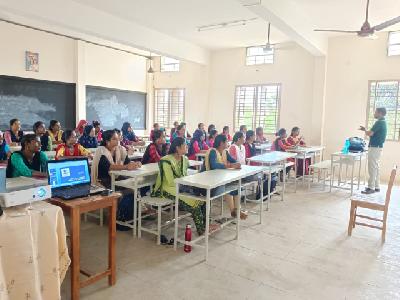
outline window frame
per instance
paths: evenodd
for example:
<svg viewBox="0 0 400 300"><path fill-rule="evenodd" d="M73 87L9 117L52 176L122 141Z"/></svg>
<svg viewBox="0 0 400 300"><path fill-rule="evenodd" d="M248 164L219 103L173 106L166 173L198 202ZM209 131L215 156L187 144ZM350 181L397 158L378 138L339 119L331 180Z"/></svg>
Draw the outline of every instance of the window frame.
<svg viewBox="0 0 400 300"><path fill-rule="evenodd" d="M374 83L379 84L377 83L388 82L397 82L397 91L396 110L395 114L396 114L394 126L395 126L395 139L392 139L392 136L389 137L389 133L386 139L387 141L400 142L400 79L386 79L384 80L369 80L368 83L368 94L367 105L366 114L365 129L366 127L369 131L370 130L369 125L369 120L370 102L372 94L371 93L371 84ZM376 96L375 94L374 106L376 106Z"/></svg>
<svg viewBox="0 0 400 300"><path fill-rule="evenodd" d="M399 46L400 48L400 42L398 43L391 44L390 41L390 35L395 33L399 35L400 37L400 30L396 30L398 31L390 31L388 32L387 45L387 56L389 57L396 56L400 56L400 53L396 54L390 54L390 50L391 46Z"/></svg>
<svg viewBox="0 0 400 300"><path fill-rule="evenodd" d="M248 50L251 48L263 48L266 46L260 45L256 46L250 46L245 48L245 64L246 66L250 66L269 65L273 65L275 62L275 50L276 49L272 48L272 55L257 55L248 56ZM255 57L255 61L256 61L256 57L261 57L264 56L264 62L262 63L260 63L248 64L248 58L251 57ZM265 62L266 58L268 56L272 56L272 62Z"/></svg>
<svg viewBox="0 0 400 300"><path fill-rule="evenodd" d="M166 56L161 56L160 61L160 72L166 73L169 72L179 72L180 70L180 65L181 61L178 59L173 58ZM174 66L176 65L178 66L176 70L164 70L163 67L165 65L169 65L167 66L174 65ZM163 62L165 58L169 59L173 59L177 61L177 63L165 63Z"/></svg>
<svg viewBox="0 0 400 300"><path fill-rule="evenodd" d="M156 118L157 110L157 105L156 107L157 102L157 98L156 93L157 90L169 90L167 91L176 90L182 90L183 94L183 115L182 122L185 122L186 108L186 89L184 88L163 88L159 87L161 88L154 88L153 93L153 123L159 122ZM168 125L163 128L170 129L171 129L173 125L172 125L175 120L170 120L171 118L171 105L170 98L168 98L169 102L168 107L167 124Z"/></svg>
<svg viewBox="0 0 400 300"><path fill-rule="evenodd" d="M237 102L236 95L237 97L237 89L243 87L256 87L256 94L257 96L258 92L257 89L258 87L267 86L274 86L278 87L278 100L277 98L278 103L276 107L277 107L278 112L275 131L271 133L267 131L264 132L267 134L275 134L276 132L279 128L280 127L281 115L282 83L267 83L265 84L244 84L236 85L234 91L234 100L233 121L233 125L234 131L238 131L239 129L240 128L236 128ZM257 119L258 118L254 117L254 112L257 106L257 102L255 101L257 98L255 95L255 98L253 98L253 110L252 115L253 113L252 127L254 130L258 127L257 123ZM238 124L239 127L244 124Z"/></svg>

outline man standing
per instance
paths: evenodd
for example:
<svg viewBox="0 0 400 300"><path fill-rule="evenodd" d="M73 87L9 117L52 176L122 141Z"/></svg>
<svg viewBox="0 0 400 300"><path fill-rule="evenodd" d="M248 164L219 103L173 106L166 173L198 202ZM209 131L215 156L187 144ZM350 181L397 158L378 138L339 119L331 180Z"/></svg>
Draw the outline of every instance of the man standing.
<svg viewBox="0 0 400 300"><path fill-rule="evenodd" d="M371 194L375 192L380 192L379 163L382 151L383 145L385 141L387 133L387 126L385 118L386 112L386 108L380 107L382 108L376 108L374 115L374 119L378 119L370 130L366 130L366 128L360 125L360 130L364 131L366 135L370 137L368 152L368 172L369 174L368 187L361 193L366 194Z"/></svg>

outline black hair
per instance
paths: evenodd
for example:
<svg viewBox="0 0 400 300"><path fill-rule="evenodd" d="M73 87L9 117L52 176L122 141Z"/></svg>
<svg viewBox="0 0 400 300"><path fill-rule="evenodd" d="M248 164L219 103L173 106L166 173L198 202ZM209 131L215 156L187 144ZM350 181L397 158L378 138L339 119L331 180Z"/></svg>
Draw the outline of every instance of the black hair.
<svg viewBox="0 0 400 300"><path fill-rule="evenodd" d="M225 135L221 134L220 134L218 135L217 135L214 141L214 148L218 148L220 145L221 144L227 142L227 137Z"/></svg>
<svg viewBox="0 0 400 300"><path fill-rule="evenodd" d="M117 128L112 129L118 134L122 133L120 132L122 131Z"/></svg>
<svg viewBox="0 0 400 300"><path fill-rule="evenodd" d="M223 128L223 132L227 130L229 130L229 126L224 126Z"/></svg>
<svg viewBox="0 0 400 300"><path fill-rule="evenodd" d="M218 133L217 130L213 129L209 132L209 138L214 138L217 134Z"/></svg>
<svg viewBox="0 0 400 300"><path fill-rule="evenodd" d="M376 111L380 113L384 116L386 115L386 108L384 107L380 107L376 108Z"/></svg>
<svg viewBox="0 0 400 300"><path fill-rule="evenodd" d="M16 118L12 118L14 119L11 119L9 123L10 125L10 127L16 122L20 120Z"/></svg>
<svg viewBox="0 0 400 300"><path fill-rule="evenodd" d="M234 142L232 143L236 143L240 138L244 137L244 136L243 132L239 131L240 132L236 132L233 137L232 141Z"/></svg>
<svg viewBox="0 0 400 300"><path fill-rule="evenodd" d="M33 129L34 133L36 133L37 129L41 126L43 125L44 127L44 123L42 121L38 121L33 124Z"/></svg>
<svg viewBox="0 0 400 300"><path fill-rule="evenodd" d="M177 152L177 148L180 147L186 143L184 138L180 137L177 137L172 141L168 154L175 154Z"/></svg>
<svg viewBox="0 0 400 300"><path fill-rule="evenodd" d="M51 120L49 124L49 128L52 132L54 126L58 123L60 122L57 120Z"/></svg>
<svg viewBox="0 0 400 300"><path fill-rule="evenodd" d="M153 126L153 128L160 125L158 124L160 123L154 123Z"/></svg>
<svg viewBox="0 0 400 300"><path fill-rule="evenodd" d="M180 124L181 126L185 126L188 125L184 122L181 122Z"/></svg>
<svg viewBox="0 0 400 300"><path fill-rule="evenodd" d="M29 144L33 141L38 139L39 138L35 135L37 134L27 134L22 137L21 144L21 151L25 150L27 144Z"/></svg>
<svg viewBox="0 0 400 300"><path fill-rule="evenodd" d="M200 122L202 123L198 123L198 127L200 130L201 125L204 125L204 123Z"/></svg>
<svg viewBox="0 0 400 300"><path fill-rule="evenodd" d="M101 125L99 121L95 120L92 122L93 127L97 127Z"/></svg>
<svg viewBox="0 0 400 300"><path fill-rule="evenodd" d="M178 131L182 129L183 127L184 129L184 125L181 124L177 127L176 131Z"/></svg>
<svg viewBox="0 0 400 300"><path fill-rule="evenodd" d="M276 134L276 136L280 137L281 136L286 133L286 129L284 128L283 128L279 129L279 130Z"/></svg>
<svg viewBox="0 0 400 300"><path fill-rule="evenodd" d="M117 133L116 130L107 130L103 132L102 136L102 140L100 145L102 146L106 146L107 142L111 141L112 138L115 133Z"/></svg>
<svg viewBox="0 0 400 300"><path fill-rule="evenodd" d="M240 125L240 130L238 131L242 131L246 128L247 130L247 125Z"/></svg>
<svg viewBox="0 0 400 300"><path fill-rule="evenodd" d="M300 130L300 128L296 126L294 127L293 127L291 131L291 135L293 135L295 131L296 132Z"/></svg>
<svg viewBox="0 0 400 300"><path fill-rule="evenodd" d="M153 143L154 143L160 138L164 136L164 135L163 131L159 130L155 130L153 134Z"/></svg>
<svg viewBox="0 0 400 300"><path fill-rule="evenodd" d="M62 135L62 140L65 144L66 143L68 139L73 135L71 134L75 131L74 130L68 129L64 131Z"/></svg>
<svg viewBox="0 0 400 300"><path fill-rule="evenodd" d="M215 128L215 125L214 124L210 124L208 127L208 133L210 134L212 130L216 129Z"/></svg>
<svg viewBox="0 0 400 300"><path fill-rule="evenodd" d="M248 140L255 135L255 132L252 130L248 130L246 133L246 140Z"/></svg>
<svg viewBox="0 0 400 300"><path fill-rule="evenodd" d="M260 133L262 130L263 132L263 128L261 127L257 127L256 130L256 134Z"/></svg>

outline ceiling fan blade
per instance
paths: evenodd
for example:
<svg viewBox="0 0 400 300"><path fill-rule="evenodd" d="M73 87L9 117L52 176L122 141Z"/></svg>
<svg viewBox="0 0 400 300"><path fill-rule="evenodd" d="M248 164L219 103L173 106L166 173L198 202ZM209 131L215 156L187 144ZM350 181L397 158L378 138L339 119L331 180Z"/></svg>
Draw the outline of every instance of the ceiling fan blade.
<svg viewBox="0 0 400 300"><path fill-rule="evenodd" d="M367 0L366 13L366 18L365 23L368 23L369 11L369 4L370 0Z"/></svg>
<svg viewBox="0 0 400 300"><path fill-rule="evenodd" d="M341 30L330 29L314 29L314 31L319 32L332 32L347 33L358 33L358 31Z"/></svg>
<svg viewBox="0 0 400 300"><path fill-rule="evenodd" d="M267 43L269 46L270 42L270 23L268 23L268 36L267 34L268 38Z"/></svg>
<svg viewBox="0 0 400 300"><path fill-rule="evenodd" d="M392 19L375 26L372 28L376 31L379 31L384 29L390 26L394 25L398 23L400 23L400 16L399 16Z"/></svg>

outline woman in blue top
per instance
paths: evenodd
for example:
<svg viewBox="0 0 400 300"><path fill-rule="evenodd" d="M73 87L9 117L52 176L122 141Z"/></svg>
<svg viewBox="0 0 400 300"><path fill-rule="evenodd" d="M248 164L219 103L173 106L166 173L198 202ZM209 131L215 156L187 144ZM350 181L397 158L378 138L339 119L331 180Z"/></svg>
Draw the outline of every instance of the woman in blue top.
<svg viewBox="0 0 400 300"><path fill-rule="evenodd" d="M4 132L0 131L0 163L6 163L9 158L11 155L10 147L9 146L5 141L3 137L3 133Z"/></svg>
<svg viewBox="0 0 400 300"><path fill-rule="evenodd" d="M207 171L218 169L240 169L241 167L240 163L236 162L236 160L231 157L227 150L228 144L227 137L222 134L216 136L214 143L214 148L211 148L206 154L204 164L204 169ZM237 216L237 209L236 204L239 199L237 198L239 197L237 191L229 193L231 194L224 195L224 200L228 203L231 213L232 218ZM244 212L240 212L240 219L246 219L248 215ZM218 194L218 189L214 193Z"/></svg>
<svg viewBox="0 0 400 300"><path fill-rule="evenodd" d="M124 145L137 146L141 146L146 144L138 138L134 132L130 123L128 122L124 122L122 127L121 130L123 138L123 141Z"/></svg>
<svg viewBox="0 0 400 300"><path fill-rule="evenodd" d="M86 126L85 126L83 134L79 139L79 144L80 144L85 148L97 148L98 146L98 141L96 136L95 129L93 125L88 125Z"/></svg>

